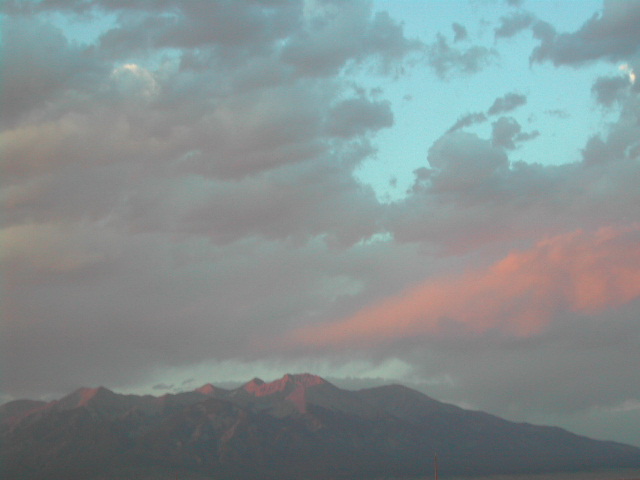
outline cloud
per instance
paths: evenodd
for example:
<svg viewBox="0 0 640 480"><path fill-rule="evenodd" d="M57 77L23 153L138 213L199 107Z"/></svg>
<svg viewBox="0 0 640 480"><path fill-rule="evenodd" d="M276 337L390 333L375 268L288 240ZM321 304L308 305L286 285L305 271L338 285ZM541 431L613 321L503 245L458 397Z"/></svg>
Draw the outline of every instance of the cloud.
<svg viewBox="0 0 640 480"><path fill-rule="evenodd" d="M220 32L203 36L195 49L187 41L148 30L153 39L146 47L164 56L162 62L110 60L102 54L116 56L117 52L103 42L85 51L69 47L61 33L52 28L43 28L43 34L51 34L56 50L48 57L35 56L39 68L61 68L67 57L78 63L66 62L80 70L85 65L75 57L95 58L94 83L78 83L66 75L60 81L60 88L41 98L31 92L26 77L40 78L21 64L10 62L13 88L9 100L24 98L35 103L19 107L23 115L31 111L29 121L18 122L2 130L3 156L3 198L8 199L7 220L9 224L31 221L55 221L104 220L129 232L204 233L217 242L230 242L244 235L305 239L324 233L329 223L330 237L353 243L377 230L373 216L379 205L371 189L360 186L351 176L353 169L375 151L369 140L374 132L392 125L393 116L388 102L351 94L354 86L347 82L304 76L283 59L282 44L291 45L298 29L314 27L320 21L351 22L368 35L363 42L354 43L339 58L338 64L368 62L381 71L410 50L403 50L402 29L387 16L373 15L367 3L349 2L348 18L337 19L329 3L305 13L290 6L263 8L249 2L231 2L225 13L241 11L239 22L257 21L269 36L264 49L257 48L262 41L237 31L234 35L245 38L234 43ZM163 16L163 10L133 3L122 7L122 21L110 32L139 31L134 23L141 19L163 21L171 17L172 29L187 30L199 14L212 14L207 5L201 13L195 6L176 3L176 17ZM37 42L35 35L19 43L19 34L37 28L38 21L21 19L29 28L15 29L17 50ZM204 55L210 65L206 68L185 66L185 57ZM227 56L235 56L239 44L247 49L230 70ZM95 2L94 8L119 9L115 4ZM343 200L354 206L350 213L336 205ZM276 213L284 208L292 211L284 222ZM341 215L322 214L325 208L340 211ZM132 53L134 46L125 42L122 49ZM182 48L178 53L164 51L163 47ZM373 37L390 35L388 43ZM129 17L128 7L140 12ZM336 157L340 165L328 167ZM68 3L69 9L84 5ZM309 191L294 184L309 185ZM326 220L312 219L318 213ZM347 221L343 228L337 218ZM290 42L281 41L288 34Z"/></svg>
<svg viewBox="0 0 640 480"><path fill-rule="evenodd" d="M65 98L68 92L84 93L90 90L93 82L101 75L105 74L105 67L92 52L75 45L69 44L61 31L55 27L36 18L18 16L8 21L3 21L3 71L1 104L3 113L0 125L4 128L15 126L35 109L44 105L56 98ZM72 102L73 94L67 99Z"/></svg>
<svg viewBox="0 0 640 480"><path fill-rule="evenodd" d="M636 75L632 67L631 67L626 63L619 66L619 70L624 73L627 74L629 81L632 85L635 84L636 80Z"/></svg>
<svg viewBox="0 0 640 480"><path fill-rule="evenodd" d="M392 108L381 93L370 99L358 83L359 74L392 75L421 44L405 37L402 25L385 13L373 13L370 2L297 2L234 2L41 2L3 5L7 20L3 109L0 196L4 208L0 234L9 301L3 308L3 364L20 365L3 379L3 388L15 396L59 392L97 381L112 385L132 385L161 368L191 365L207 360L252 357L247 331L258 338L328 308L338 308L361 290L380 251L384 210L371 187L354 179L353 171L375 153L374 133L393 124ZM107 16L112 20L94 44L84 46L68 41L52 20L65 15L79 24ZM412 269L410 247L394 250L402 266L386 268L396 282Z"/></svg>
<svg viewBox="0 0 640 480"><path fill-rule="evenodd" d="M516 134L514 138L515 142L522 142L532 140L540 136L540 132L538 130L534 130L530 132L521 132L517 134Z"/></svg>
<svg viewBox="0 0 640 480"><path fill-rule="evenodd" d="M578 31L572 33L548 34L541 38L541 44L532 51L531 60L535 62L551 61L555 65L577 65L599 59L614 61L637 54L640 43L640 32L637 27L640 20L640 4L634 1L622 1L606 0L603 5L602 13L593 15Z"/></svg>
<svg viewBox="0 0 640 480"><path fill-rule="evenodd" d="M637 158L640 154L640 146L637 139L640 132L638 125L640 114L634 95L623 95L621 90L619 97L621 109L618 121L611 125L608 134L604 138L600 135L595 135L590 138L582 152L584 164L589 165L612 166L612 162L621 162L635 167Z"/></svg>
<svg viewBox="0 0 640 480"><path fill-rule="evenodd" d="M174 386L173 384L169 385L165 383L161 383L159 384L153 385L152 389L155 390L161 390L165 391L170 390L174 388Z"/></svg>
<svg viewBox="0 0 640 480"><path fill-rule="evenodd" d="M520 124L513 117L500 117L497 121L492 123L492 145L509 150L513 150L517 148L517 144L525 141L529 141L535 139L540 135L539 131L535 130L531 132L522 132Z"/></svg>
<svg viewBox="0 0 640 480"><path fill-rule="evenodd" d="M292 239L302 243L318 235L326 235L327 240L337 244L350 245L375 234L379 229L377 218L380 212L380 207L371 188L357 183L343 166L332 166L328 163L321 165L309 164L280 169L277 173L267 173L237 182L205 182L202 196L191 204L179 217L178 230L207 236L216 243L226 243L248 236L256 235L272 239ZM140 199L153 210L166 196L165 190L151 191L149 198ZM345 151L344 163L351 163L350 153L359 161L360 157L369 153L368 147L356 145L353 152ZM174 193L174 197L181 197L181 191L191 189L190 185L186 184ZM149 211L142 211L142 215L149 219ZM156 215L162 219L162 209ZM364 153L359 152L359 148L364 148Z"/></svg>
<svg viewBox="0 0 640 480"><path fill-rule="evenodd" d="M485 142L479 141L473 136L467 134L455 132L444 137L433 145L430 149L428 159L433 171L431 179L432 187L438 191L449 191L465 189L482 183L485 179L489 178L502 168L508 165L507 157L500 151L487 146Z"/></svg>
<svg viewBox="0 0 640 480"><path fill-rule="evenodd" d="M496 55L496 52L481 46L473 46L466 49L461 49L451 46L442 34L438 34L435 42L426 47L426 57L428 63L439 77L443 79L447 78L454 72L466 74L474 74L482 69L491 62Z"/></svg>
<svg viewBox="0 0 640 480"><path fill-rule="evenodd" d="M597 79L592 88L592 91L596 98L596 101L602 105L610 108L614 102L618 99L621 92L627 88L629 84L628 80L619 76L614 77L601 77Z"/></svg>
<svg viewBox="0 0 640 480"><path fill-rule="evenodd" d="M496 145L471 133L458 131L444 135L431 147L428 158L429 165L416 170L413 188L405 199L391 206L385 225L399 242L418 242L428 249L449 255L475 251L485 245L493 245L525 239L540 235L553 235L567 229L589 228L640 221L635 206L638 196L633 185L640 175L638 137L637 111L632 101L620 114L620 121L612 125L610 132L605 137L595 136L588 141L582 153L583 161L554 166L508 161L503 145ZM507 119L496 126L505 127L506 139L515 143L535 138L536 132L512 134L517 126ZM504 145L505 139L495 138Z"/></svg>
<svg viewBox="0 0 640 480"><path fill-rule="evenodd" d="M100 48L105 54L115 58L132 54L143 54L160 48L197 49L210 55L223 65L233 65L239 59L246 59L259 54L269 54L273 51L274 43L293 33L296 25L295 20L300 14L297 4L282 4L272 9L253 2L240 0L236 2L225 1L220 4L198 3L166 2L154 8L143 2L134 2L122 5L105 2L94 2L95 8L111 12L123 12L128 20L102 34L99 41Z"/></svg>
<svg viewBox="0 0 640 480"><path fill-rule="evenodd" d="M640 296L640 229L631 226L628 230L602 229L593 233L578 231L542 240L529 250L514 252L488 268L444 278L432 278L395 296L376 303L332 324L312 326L294 331L289 338L296 345L301 343L313 347L329 347L352 348L391 342L403 338L432 335L467 335L497 331L518 337L538 336L563 312L593 315L610 308L627 304Z"/></svg>
<svg viewBox="0 0 640 480"><path fill-rule="evenodd" d="M175 4L175 14L165 16L162 9L146 9L142 3L129 6L139 12L105 33L99 44L83 52L66 46L61 32L42 30L58 36L49 42L58 46L54 54L45 58L26 51L24 57L35 58L41 71L51 65L52 73L26 71L24 65L10 69L16 80L8 82L6 111L27 109L25 102L38 102L37 120L2 133L7 146L7 170L15 175L41 168L42 173L66 164L81 163L89 156L94 162L110 151L108 162L135 156L137 163L153 157L156 170L172 163L206 177L238 178L292 163L321 158L335 138L357 137L390 126L393 118L387 103L349 97L345 83L320 78L348 65L366 65L383 74L401 63L416 46L386 14L373 14L367 2L352 2L337 16L334 7L323 3L305 14L290 4L268 9L250 2L231 2L219 11L208 5ZM310 59L305 53L299 62L291 56L294 49L313 49L313 41L326 48L332 41L337 50L321 53L326 56L312 63L317 72L307 71L301 63ZM57 95L45 100L27 89L27 77L46 79L47 90L59 83L68 97ZM164 56L160 64L109 59L135 54L142 45L146 53ZM16 29L16 50L34 43L34 35L22 41L18 35L28 29ZM93 79L93 83L77 83L71 76L75 71L63 66L73 60L76 75ZM149 36L147 42L127 38L128 32ZM116 9L113 4L97 2L95 8ZM82 68L87 64L92 67L93 78ZM77 60L85 55L96 64ZM210 22L223 22L215 29Z"/></svg>
<svg viewBox="0 0 640 480"><path fill-rule="evenodd" d="M501 149L494 148L474 135L463 132L452 132L442 137L430 148L428 158L431 167L428 179L429 183L428 188L440 192L464 191L481 185L502 169L508 166L507 157ZM419 184L416 182L415 188L419 192Z"/></svg>
<svg viewBox="0 0 640 480"><path fill-rule="evenodd" d="M452 25L452 28L454 32L454 42L465 40L468 38L468 33L466 29L463 25L454 22Z"/></svg>
<svg viewBox="0 0 640 480"><path fill-rule="evenodd" d="M511 150L515 149L514 137L521 132L521 127L517 121L511 117L500 117L497 121L492 123L492 142L493 146L499 146Z"/></svg>
<svg viewBox="0 0 640 480"><path fill-rule="evenodd" d="M375 131L383 128L392 126L393 122L393 115L391 111L389 102L372 102L364 98L355 98L341 102L334 107L329 113L328 123L327 128L330 134L339 137L350 137L363 134L370 130Z"/></svg>
<svg viewBox="0 0 640 480"><path fill-rule="evenodd" d="M484 113L480 112L474 112L476 113L471 113L461 116L447 131L447 133L450 133L460 129L466 127L486 121L486 117Z"/></svg>
<svg viewBox="0 0 640 480"><path fill-rule="evenodd" d="M530 27L535 20L535 16L528 12L516 12L500 18L500 24L494 31L495 38L509 38L514 36L521 31Z"/></svg>
<svg viewBox="0 0 640 480"><path fill-rule="evenodd" d="M128 63L114 69L111 74L117 84L117 88L122 90L124 95L138 94L146 98L150 99L158 95L160 88L152 73L136 64Z"/></svg>
<svg viewBox="0 0 640 480"><path fill-rule="evenodd" d="M312 8L306 16L303 28L293 36L282 51L282 57L285 62L294 66L301 75L320 75L335 74L350 61L360 63L371 57L376 57L380 71L386 71L410 52L420 49L420 42L406 39L403 35L401 26L392 20L387 12L378 12L371 17L371 5L367 2L355 1L339 7L328 2L310 2L317 7Z"/></svg>
<svg viewBox="0 0 640 480"><path fill-rule="evenodd" d="M198 236L147 234L128 235L88 222L82 230L76 229L61 240L66 256L60 257L60 247L51 242L52 235L43 235L39 238L41 254L30 262L38 261L38 271L21 262L17 252L8 244L2 265L6 281L4 286L7 300L3 305L2 359L4 364L17 366L3 373L3 389L15 397L39 395L43 391L61 394L83 385L92 385L98 382L121 388L147 383L154 375L167 381L172 369L189 369L202 363L229 360L252 362L275 360L284 356L265 340L302 321L322 318L327 310L342 311L353 304L359 295L376 295L376 291L390 289L418 275L413 248L393 248L393 261L379 263L388 253L386 243L363 244L346 249L335 249L319 239L301 244L245 237L239 241L217 246ZM99 258L80 257L78 252L99 253ZM67 270L70 259L76 259L75 270ZM32 246L21 244L22 252L33 252ZM381 279L370 286L371 279L383 274ZM59 270L64 260L66 271Z"/></svg>
<svg viewBox="0 0 640 480"><path fill-rule="evenodd" d="M502 97L497 98L488 110L487 113L489 115L495 115L508 112L514 110L520 106L526 104L527 98L526 96L518 93L511 92L506 94Z"/></svg>
<svg viewBox="0 0 640 480"><path fill-rule="evenodd" d="M68 277L69 279L91 273L92 268L105 262L109 252L104 248L107 241L103 241L92 232L85 231L79 226L74 226L70 231L55 223L48 224L26 224L13 226L0 231L0 242L3 246L3 251L1 259L11 273L10 277L12 281L31 283L46 283Z"/></svg>
<svg viewBox="0 0 640 480"><path fill-rule="evenodd" d="M618 407L628 399L638 396L633 389L640 377L633 365L640 359L635 345L637 336L633 313L640 303L636 300L622 306L591 315L583 313L560 313L538 336L506 338L500 331L488 331L480 338L453 338L442 335L431 335L421 338L422 350L413 361L422 367L419 374L427 378L448 373L452 383L431 385L427 391L437 391L439 397L459 402L472 398L474 408L497 413L516 421L528 420L539 424L561 424L572 430L594 435L597 438L618 438L617 428L625 418L632 428L622 430L633 443L638 440L629 435L637 425L637 415L610 416L607 422L603 410ZM406 349L412 343L408 339L401 342ZM595 387L593 378L599 378L599 388Z"/></svg>
<svg viewBox="0 0 640 480"><path fill-rule="evenodd" d="M479 112L470 113L462 116L446 131L450 133L465 127L466 127L487 121L487 116L495 115L511 111L525 104L527 99L525 95L518 94L513 92L506 94L502 97L497 98L488 110L486 114Z"/></svg>

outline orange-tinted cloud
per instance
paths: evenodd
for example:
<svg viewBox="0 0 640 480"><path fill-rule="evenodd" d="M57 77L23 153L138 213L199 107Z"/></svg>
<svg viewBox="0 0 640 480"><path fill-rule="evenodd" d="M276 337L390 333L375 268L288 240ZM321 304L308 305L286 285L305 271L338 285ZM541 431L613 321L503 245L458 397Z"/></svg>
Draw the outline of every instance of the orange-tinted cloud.
<svg viewBox="0 0 640 480"><path fill-rule="evenodd" d="M578 231L542 240L529 250L512 252L500 261L487 268L441 278L432 278L397 295L364 308L353 315L330 324L309 326L292 332L288 340L293 343L320 346L361 345L378 344L400 338L450 332L452 328L469 334L485 332L494 329L516 336L530 336L539 333L559 314L566 312L591 314L624 304L640 296L640 226L634 226L626 229L605 228L595 232Z"/></svg>

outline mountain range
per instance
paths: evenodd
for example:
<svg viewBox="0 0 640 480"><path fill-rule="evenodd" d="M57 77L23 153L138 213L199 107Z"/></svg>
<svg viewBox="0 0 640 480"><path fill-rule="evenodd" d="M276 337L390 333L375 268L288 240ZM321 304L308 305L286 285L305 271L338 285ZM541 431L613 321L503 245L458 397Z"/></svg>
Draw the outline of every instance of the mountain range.
<svg viewBox="0 0 640 480"><path fill-rule="evenodd" d="M268 384L256 378L236 389L224 389L208 384L193 391L159 396L121 395L104 388L82 388L56 401L15 400L0 406L0 458L3 478L27 480L185 479L365 479L399 477L431 477L436 453L442 476L589 470L603 468L640 467L640 449L619 443L589 439L559 428L511 422L489 414L440 402L400 384L353 391L341 389L317 376L306 374L287 375Z"/></svg>

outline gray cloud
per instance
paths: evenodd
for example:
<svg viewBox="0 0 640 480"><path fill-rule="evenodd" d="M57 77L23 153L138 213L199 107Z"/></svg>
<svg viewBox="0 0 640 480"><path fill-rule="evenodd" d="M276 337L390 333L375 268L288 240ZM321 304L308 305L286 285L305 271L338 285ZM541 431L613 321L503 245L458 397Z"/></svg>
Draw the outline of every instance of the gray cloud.
<svg viewBox="0 0 640 480"><path fill-rule="evenodd" d="M26 18L21 16L8 21L3 22L3 44L2 117L1 126L6 127L15 125L36 107L44 105L56 97L64 98L70 92L84 93L90 90L92 83L105 73L105 65L101 64L91 52L70 44L58 29L35 18ZM68 101L73 101L73 96L69 95Z"/></svg>
<svg viewBox="0 0 640 480"><path fill-rule="evenodd" d="M601 77L597 79L592 87L592 91L596 98L597 102L604 106L609 107L613 105L613 103L619 100L620 94L629 87L629 80L620 76L616 76L614 77Z"/></svg>
<svg viewBox="0 0 640 480"><path fill-rule="evenodd" d="M535 16L528 12L516 12L509 15L510 16L501 17L499 26L494 31L495 38L509 38L514 36L521 31L530 27L535 20Z"/></svg>
<svg viewBox="0 0 640 480"><path fill-rule="evenodd" d="M373 274L367 265L379 252L379 246L356 246L381 231L382 207L371 188L356 181L352 171L375 152L373 133L394 123L390 105L379 93L372 101L349 77L339 78L333 75L346 66L372 68L379 74L390 73L419 43L405 39L402 28L385 13L373 14L369 2L351 2L343 7L323 2L303 15L302 2L267 5L255 2L203 3L199 2L47 2L2 5L12 28L6 34L8 72L3 100L3 149L0 194L3 204L1 267L11 272L2 361L17 367L3 379L3 387L13 395L31 395L43 390L63 393L81 383L135 384L161 366L175 367L214 358L251 358L253 337L266 336L358 295ZM115 25L90 46L71 45L59 30L47 25L47 14L66 9L80 21L106 10L116 14ZM340 252L362 252L358 260ZM412 268L408 252L402 268Z"/></svg>
<svg viewBox="0 0 640 480"><path fill-rule="evenodd" d="M500 117L497 121L492 123L492 145L501 147L512 150L515 149L514 139L521 131L521 127L517 121L511 117Z"/></svg>
<svg viewBox="0 0 640 480"><path fill-rule="evenodd" d="M525 104L527 100L526 96L524 95L511 92L506 94L502 97L497 98L487 111L486 115L481 112L474 112L461 116L447 131L448 134L462 128L485 122L487 119L487 115L495 115L511 111Z"/></svg>
<svg viewBox="0 0 640 480"><path fill-rule="evenodd" d="M393 115L391 111L389 102L372 102L364 98L354 98L338 103L329 113L327 128L330 134L339 137L350 137L363 134L370 130L374 131L382 128L389 127L393 124Z"/></svg>
<svg viewBox="0 0 640 480"><path fill-rule="evenodd" d="M477 400L473 407L494 412L508 412L507 416L517 420L527 419L527 410L536 411L539 419L553 417L560 418L578 412L589 415L595 410L594 406L611 408L622 407L625 398L634 398L633 385L640 381L637 371L630 367L630 363L640 359L634 345L634 341L626 336L634 337L633 316L633 304L616 312L606 321L598 316L565 318L546 333L542 339L511 339L511 349L495 348L505 340L489 335L480 342L440 339L428 342L428 347L423 350L424 359L419 364L425 367L425 377L432 378L454 371L450 384L436 384L429 387L430 391L438 391L439 397L462 403L470 397ZM510 388L499 394L489 386L500 378L506 379ZM592 357L586 354L581 346L586 343L592 345L596 343L600 346L598 354ZM588 377L574 373L588 367L591 379L598 378L606 388L597 388ZM615 436L610 426L605 428L606 435ZM473 362L466 361L467 354L475 358ZM626 379L623 385L618 385L621 377Z"/></svg>
<svg viewBox="0 0 640 480"><path fill-rule="evenodd" d="M394 22L386 12L379 12L369 19L371 6L368 2L350 2L339 7L329 3L325 4L317 18L310 19L307 26L292 37L283 50L282 55L285 62L294 66L302 75L323 75L337 73L348 61L360 63L372 56L377 57L379 71L388 71L391 66L410 52L421 48L418 41L404 38L401 26Z"/></svg>
<svg viewBox="0 0 640 480"><path fill-rule="evenodd" d="M159 383L161 384L157 384L152 387L153 390L162 390L166 391L167 390L171 390L174 386L173 384L169 385L164 383Z"/></svg>
<svg viewBox="0 0 640 480"><path fill-rule="evenodd" d="M582 228L597 228L601 225L622 225L639 220L635 205L639 200L632 185L640 174L637 161L640 151L637 139L640 134L637 121L639 112L635 101L627 100L618 120L605 136L594 136L584 145L582 162L553 166L507 162L503 148L537 137L537 132L522 133L518 124L507 118L495 122L493 140L484 140L473 134L458 131L446 134L434 144L429 153L429 166L416 171L415 183L410 195L395 207L398 211L391 221L390 227L397 241L420 242L445 252L459 254L477 249L479 245L527 238L531 235L550 235L554 232ZM566 211L558 205L572 205Z"/></svg>
<svg viewBox="0 0 640 480"><path fill-rule="evenodd" d="M426 47L427 62L434 70L439 77L445 79L453 72L459 72L465 74L472 74L479 71L491 62L496 55L496 52L481 46L473 46L466 49L461 49L451 46L447 40L442 34L438 34L435 42Z"/></svg>
<svg viewBox="0 0 640 480"><path fill-rule="evenodd" d="M213 182L209 188L210 194L204 197L185 213L178 229L209 236L213 241L225 243L248 235L259 235L269 238L290 238L302 241L324 233L330 240L345 244L350 244L369 237L378 231L377 220L380 208L370 187L359 186L351 176L349 170L342 167L303 165L271 174L258 176L239 182ZM157 191L157 197L161 199L162 193ZM361 156L356 150L353 155ZM369 154L365 146L364 154Z"/></svg>
<svg viewBox="0 0 640 480"><path fill-rule="evenodd" d="M538 62L549 60L555 65L575 65L598 59L605 59L613 61L636 54L640 45L640 32L637 27L640 20L640 4L635 1L606 1L601 14L596 14L590 19L576 32L558 34L547 28L545 32L539 31L535 32L542 43L532 52L531 60Z"/></svg>
<svg viewBox="0 0 640 480"><path fill-rule="evenodd" d="M521 132L517 134L513 139L517 142L523 142L527 141L532 140L540 136L540 132L538 130L534 130L530 132Z"/></svg>
<svg viewBox="0 0 640 480"><path fill-rule="evenodd" d="M510 150L516 149L518 143L532 140L538 137L540 133L536 130L531 132L522 132L520 124L513 117L500 117L497 121L492 123L492 145L501 147Z"/></svg>
<svg viewBox="0 0 640 480"><path fill-rule="evenodd" d="M465 40L468 38L468 33L466 28L462 25L454 22L452 25L452 28L454 32L454 42Z"/></svg>
<svg viewBox="0 0 640 480"><path fill-rule="evenodd" d="M466 115L460 117L447 131L448 133L453 132L462 128L476 124L486 121L486 117L484 113L480 112L476 112L474 113L470 113Z"/></svg>
<svg viewBox="0 0 640 480"><path fill-rule="evenodd" d="M478 187L508 165L507 156L499 149L495 149L471 134L463 132L454 132L446 135L434 144L429 151L428 159L432 170L429 180L432 190L439 192L465 191Z"/></svg>
<svg viewBox="0 0 640 480"><path fill-rule="evenodd" d="M491 106L487 111L488 115L495 115L508 112L513 110L525 104L528 98L524 95L511 92L506 94L502 97L497 98Z"/></svg>

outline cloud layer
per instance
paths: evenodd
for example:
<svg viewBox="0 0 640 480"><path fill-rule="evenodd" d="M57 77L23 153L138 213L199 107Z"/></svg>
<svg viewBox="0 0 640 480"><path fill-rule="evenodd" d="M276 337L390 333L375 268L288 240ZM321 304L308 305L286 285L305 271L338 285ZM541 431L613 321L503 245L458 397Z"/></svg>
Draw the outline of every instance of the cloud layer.
<svg viewBox="0 0 640 480"><path fill-rule="evenodd" d="M490 331L517 337L538 336L553 321L567 314L596 315L608 309L625 305L640 296L640 227L627 231L604 229L590 234L580 231L545 239L528 251L515 251L493 265L480 269L442 278L436 276L391 298L385 299L335 323L310 327L293 333L290 341L295 345L304 344L311 346L357 346L361 348L402 339L423 336L485 334Z"/></svg>

